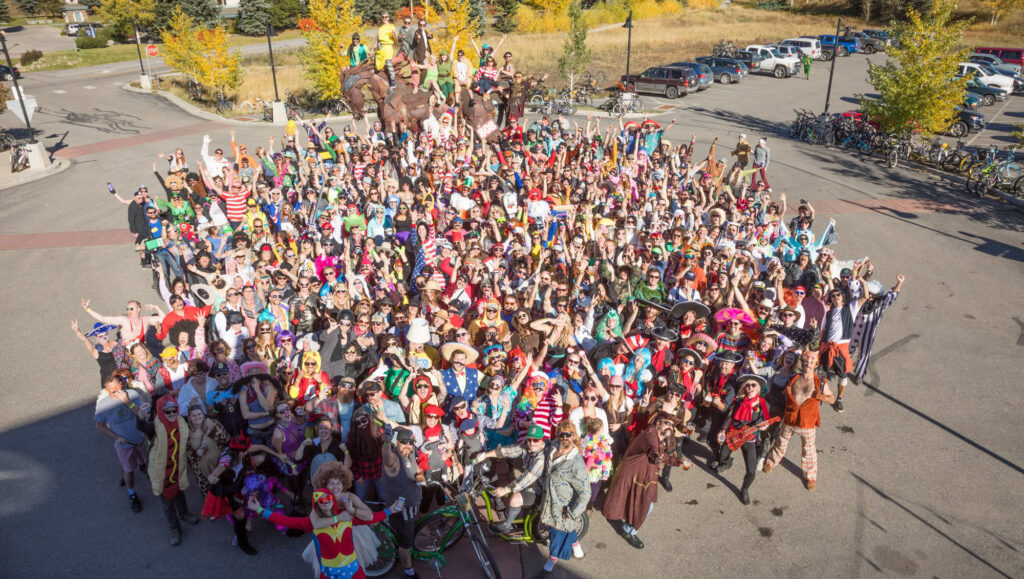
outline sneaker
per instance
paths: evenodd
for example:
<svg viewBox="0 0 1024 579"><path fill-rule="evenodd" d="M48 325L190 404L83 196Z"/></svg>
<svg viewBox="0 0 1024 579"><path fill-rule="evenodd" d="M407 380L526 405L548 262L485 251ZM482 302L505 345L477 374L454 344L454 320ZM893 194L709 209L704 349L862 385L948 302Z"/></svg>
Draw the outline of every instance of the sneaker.
<svg viewBox="0 0 1024 579"><path fill-rule="evenodd" d="M544 573L552 573L558 560L556 559L549 558L543 567Z"/></svg>
<svg viewBox="0 0 1024 579"><path fill-rule="evenodd" d="M130 507L133 512L138 513L142 511L142 506L137 494L132 494L134 495L129 495L130 503Z"/></svg>
<svg viewBox="0 0 1024 579"><path fill-rule="evenodd" d="M580 544L576 543L572 546L573 554L574 558L580 559L584 559L585 555Z"/></svg>
<svg viewBox="0 0 1024 579"><path fill-rule="evenodd" d="M179 546L182 541L182 536L180 528L174 528L171 530L170 545L173 546Z"/></svg>
<svg viewBox="0 0 1024 579"><path fill-rule="evenodd" d="M842 401L841 398L837 398L834 403L833 406L835 411L841 414L844 410L844 406Z"/></svg>
<svg viewBox="0 0 1024 579"><path fill-rule="evenodd" d="M190 525L195 525L199 523L199 517L192 513L187 512L179 518Z"/></svg>
<svg viewBox="0 0 1024 579"><path fill-rule="evenodd" d="M816 481L814 480L807 480L805 484L808 491L813 491L816 489Z"/></svg>
<svg viewBox="0 0 1024 579"><path fill-rule="evenodd" d="M500 535L506 535L510 533L512 529L510 525L506 525L503 523L499 523L497 524L491 524L489 527L492 533Z"/></svg>
<svg viewBox="0 0 1024 579"><path fill-rule="evenodd" d="M756 470L763 470L764 464L765 466L766 458L764 457L758 459L756 467Z"/></svg>

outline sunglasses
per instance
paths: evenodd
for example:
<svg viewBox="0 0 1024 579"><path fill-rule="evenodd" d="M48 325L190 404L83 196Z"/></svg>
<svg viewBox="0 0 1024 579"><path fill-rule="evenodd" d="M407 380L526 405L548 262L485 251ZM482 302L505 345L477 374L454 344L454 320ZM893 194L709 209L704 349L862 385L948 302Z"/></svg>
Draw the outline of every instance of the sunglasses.
<svg viewBox="0 0 1024 579"><path fill-rule="evenodd" d="M557 437L561 440L572 439L574 435L570 432L559 432Z"/></svg>

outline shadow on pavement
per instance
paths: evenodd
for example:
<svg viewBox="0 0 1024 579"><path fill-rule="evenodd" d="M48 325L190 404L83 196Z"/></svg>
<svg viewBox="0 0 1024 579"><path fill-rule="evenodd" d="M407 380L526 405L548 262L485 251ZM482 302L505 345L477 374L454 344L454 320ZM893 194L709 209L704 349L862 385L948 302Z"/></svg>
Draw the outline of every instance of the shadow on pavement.
<svg viewBox="0 0 1024 579"><path fill-rule="evenodd" d="M937 427L965 443L986 454L1020 474L1024 474L1024 467L1015 463L966 436L958 431L951 428L892 395L882 390L877 386L865 381L861 383L872 392L880 395L889 401Z"/></svg>
<svg viewBox="0 0 1024 579"><path fill-rule="evenodd" d="M732 124L739 127L744 127L750 136L750 142L756 144L756 135L768 135L778 137L788 136L790 124L770 121L756 116L739 113L734 111L715 108L711 109L697 106L689 109L694 112L702 113L716 120ZM731 143L727 146L731 147Z"/></svg>
<svg viewBox="0 0 1024 579"><path fill-rule="evenodd" d="M981 563L1000 576L1009 578L1010 575L1002 571L982 556L931 523L908 507L905 503L894 497L852 471L851 476L862 485L882 498L908 514L926 527ZM861 553L862 557L877 570L881 570L879 566Z"/></svg>

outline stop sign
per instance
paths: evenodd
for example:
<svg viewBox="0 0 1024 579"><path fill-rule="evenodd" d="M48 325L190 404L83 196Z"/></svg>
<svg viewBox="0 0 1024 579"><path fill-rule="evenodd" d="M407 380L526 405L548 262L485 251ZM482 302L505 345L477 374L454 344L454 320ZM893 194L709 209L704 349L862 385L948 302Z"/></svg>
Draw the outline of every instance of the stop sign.
<svg viewBox="0 0 1024 579"><path fill-rule="evenodd" d="M158 50L156 45L154 44L149 44L146 48L146 52L148 56L152 57L156 57L158 54Z"/></svg>

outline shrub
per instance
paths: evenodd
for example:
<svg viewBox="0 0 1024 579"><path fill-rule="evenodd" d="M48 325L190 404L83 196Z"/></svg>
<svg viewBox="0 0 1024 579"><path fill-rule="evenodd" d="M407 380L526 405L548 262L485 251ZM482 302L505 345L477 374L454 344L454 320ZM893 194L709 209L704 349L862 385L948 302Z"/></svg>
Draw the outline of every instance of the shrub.
<svg viewBox="0 0 1024 579"><path fill-rule="evenodd" d="M108 42L113 34L113 30L105 27L96 31L96 36L92 37L80 35L75 38L76 47L79 49L87 49L102 48L106 47Z"/></svg>
<svg viewBox="0 0 1024 579"><path fill-rule="evenodd" d="M21 55L20 59L20 63L22 66L26 66L42 58L44 54L39 50L34 49L25 52Z"/></svg>

